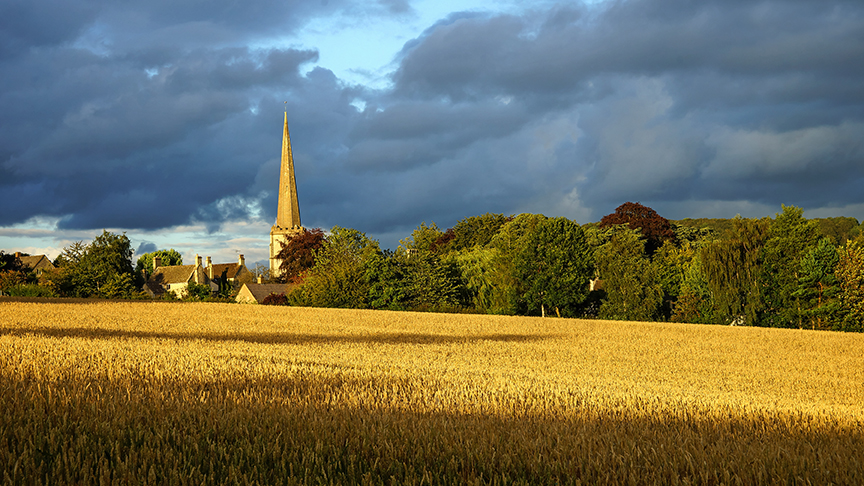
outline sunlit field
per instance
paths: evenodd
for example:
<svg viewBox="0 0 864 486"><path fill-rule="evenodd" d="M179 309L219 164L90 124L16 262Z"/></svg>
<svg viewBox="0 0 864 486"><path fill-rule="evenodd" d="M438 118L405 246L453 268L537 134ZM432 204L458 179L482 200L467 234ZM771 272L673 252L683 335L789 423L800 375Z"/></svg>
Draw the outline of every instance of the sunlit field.
<svg viewBox="0 0 864 486"><path fill-rule="evenodd" d="M864 484L864 335L715 326L298 308L204 303L42 303L0 302L0 484L560 484Z"/></svg>

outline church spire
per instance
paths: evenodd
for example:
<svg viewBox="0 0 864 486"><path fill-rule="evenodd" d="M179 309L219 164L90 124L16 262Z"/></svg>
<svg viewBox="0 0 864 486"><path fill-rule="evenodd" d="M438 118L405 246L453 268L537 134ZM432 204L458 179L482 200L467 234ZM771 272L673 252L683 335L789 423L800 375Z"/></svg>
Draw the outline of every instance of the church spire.
<svg viewBox="0 0 864 486"><path fill-rule="evenodd" d="M301 225L296 183L294 171L293 155L291 145L286 112L284 122L280 177L280 184L278 196L278 206L276 226L285 229L299 229Z"/></svg>

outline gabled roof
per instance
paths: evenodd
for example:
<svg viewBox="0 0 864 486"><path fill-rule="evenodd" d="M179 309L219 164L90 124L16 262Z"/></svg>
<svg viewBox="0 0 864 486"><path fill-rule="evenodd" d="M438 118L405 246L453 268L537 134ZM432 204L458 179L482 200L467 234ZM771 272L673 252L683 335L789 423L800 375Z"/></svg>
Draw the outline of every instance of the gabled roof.
<svg viewBox="0 0 864 486"><path fill-rule="evenodd" d="M190 282L197 265L177 265L175 266L162 266L157 268L148 280L148 284L164 285Z"/></svg>
<svg viewBox="0 0 864 486"><path fill-rule="evenodd" d="M228 263L224 264L212 264L213 272L213 278L220 278L223 272L226 272L226 278L231 279L236 279L240 272L244 267L237 263ZM209 266L207 270L209 272Z"/></svg>
<svg viewBox="0 0 864 486"><path fill-rule="evenodd" d="M287 293L297 286L299 284L268 284L248 283L243 286L238 294L238 301L243 293L243 288L248 289L248 291L257 302L260 303L270 294L278 294Z"/></svg>
<svg viewBox="0 0 864 486"><path fill-rule="evenodd" d="M45 269L51 269L55 268L52 262L48 259L46 255L36 255L32 256L20 256L19 259L23 267L26 267L32 270Z"/></svg>

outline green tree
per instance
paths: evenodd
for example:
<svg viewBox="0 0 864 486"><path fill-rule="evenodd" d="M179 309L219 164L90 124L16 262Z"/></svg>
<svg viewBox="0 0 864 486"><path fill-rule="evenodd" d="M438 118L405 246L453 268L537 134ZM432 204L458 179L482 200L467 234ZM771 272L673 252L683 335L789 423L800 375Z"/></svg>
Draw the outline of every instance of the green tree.
<svg viewBox="0 0 864 486"><path fill-rule="evenodd" d="M143 275L145 281L153 274L153 261L154 257L159 257L161 262L161 266L165 266L182 265L182 255L172 248L168 250L159 250L141 255L137 260L135 271L136 275Z"/></svg>
<svg viewBox="0 0 864 486"><path fill-rule="evenodd" d="M714 304L714 314L719 324L726 324L737 322L743 318L745 324L758 325L762 306L762 302L759 281L762 269L762 257L768 230L768 222L764 220L755 220L736 217L728 239L716 241L703 247L700 252L701 269Z"/></svg>
<svg viewBox="0 0 864 486"><path fill-rule="evenodd" d="M864 242L848 242L845 246L840 249L838 262L835 268L835 275L839 289L838 297L840 302L839 313L841 317L832 329L845 331L864 332Z"/></svg>
<svg viewBox="0 0 864 486"><path fill-rule="evenodd" d="M399 241L404 250L428 251L439 238L443 234L434 222L430 225L426 225L425 221L413 231L411 236Z"/></svg>
<svg viewBox="0 0 864 486"><path fill-rule="evenodd" d="M645 243L640 239L640 235L633 230L625 229L613 235L609 242L603 245L597 253L597 266L606 296L600 307L599 316L605 319L641 321L650 321L659 318L663 297L663 291L657 274L656 267L652 265L645 252Z"/></svg>
<svg viewBox="0 0 864 486"><path fill-rule="evenodd" d="M200 284L190 281L186 288L182 299L189 301L200 301L209 300L213 293L211 287L206 284Z"/></svg>
<svg viewBox="0 0 864 486"><path fill-rule="evenodd" d="M458 297L458 274L453 261L443 259L430 252L422 252L401 259L401 276L402 298L406 308L416 310L445 310L454 308L459 304Z"/></svg>
<svg viewBox="0 0 864 486"><path fill-rule="evenodd" d="M804 327L802 305L799 298L795 293L799 284L801 260L817 243L819 238L818 226L816 222L805 219L801 208L784 205L782 213L778 213L770 226L767 240L764 246L762 271L760 277L761 293L765 308L761 324L772 327Z"/></svg>
<svg viewBox="0 0 864 486"><path fill-rule="evenodd" d="M337 227L333 228L320 249L315 252L315 264L308 273L299 291L291 293L291 297L295 304L319 307L368 308L373 295L374 283L377 274L367 270L378 267L383 256L377 241L369 239L365 234L354 229Z"/></svg>
<svg viewBox="0 0 864 486"><path fill-rule="evenodd" d="M465 218L459 221L453 228L449 229L436 240L430 248L434 251L441 254L451 251L461 251L478 246L482 247L488 245L501 228L510 218L506 217L501 214L486 213L482 215Z"/></svg>
<svg viewBox="0 0 864 486"><path fill-rule="evenodd" d="M678 297L674 305L671 318L672 322L711 324L717 322L714 310L714 305L709 290L707 281L702 271L702 264L700 255L697 251L686 266L685 272Z"/></svg>
<svg viewBox="0 0 864 486"><path fill-rule="evenodd" d="M684 240L679 248L672 240L668 240L655 252L652 262L664 294L663 314L668 319L671 315L672 309L681 292L682 285L685 280L687 269L695 255L695 250L688 240Z"/></svg>
<svg viewBox="0 0 864 486"><path fill-rule="evenodd" d="M88 246L79 241L64 249L58 260L60 270L50 278L54 287L61 295L79 297L125 298L136 297L138 293L134 284L134 277L131 258L133 253L129 239L124 235L118 235L104 230L101 235L97 236Z"/></svg>
<svg viewBox="0 0 864 486"><path fill-rule="evenodd" d="M466 298L474 309L487 313L493 313L495 309L495 301L496 287L493 270L498 250L493 247L476 247L470 250L459 253L455 258L463 286L466 292Z"/></svg>
<svg viewBox="0 0 864 486"><path fill-rule="evenodd" d="M818 226L820 234L831 239L835 245L841 245L851 238L855 236L856 231L859 226L857 219L850 217L830 217L828 218L814 219Z"/></svg>
<svg viewBox="0 0 864 486"><path fill-rule="evenodd" d="M801 259L799 273L799 285L793 296L800 299L804 326L813 329L830 329L836 321L839 313L840 303L836 298L839 290L834 272L839 260L838 252L830 237L825 237Z"/></svg>
<svg viewBox="0 0 864 486"><path fill-rule="evenodd" d="M566 217L546 219L539 223L534 230L528 234L524 244L515 256L514 266L517 278L521 283L522 295L527 304L529 312L540 311L541 315L545 315L547 309L554 309L558 315L573 316L587 296L589 289L588 283L594 270L592 253L581 227Z"/></svg>
<svg viewBox="0 0 864 486"><path fill-rule="evenodd" d="M490 255L491 261L487 274L492 290L490 313L505 315L524 314L528 312L528 305L524 297L525 291L524 283L519 279L518 270L516 263L518 254L523 251L530 237L541 223L547 219L544 215L524 213L513 218L504 225L492 239L489 246L495 251Z"/></svg>

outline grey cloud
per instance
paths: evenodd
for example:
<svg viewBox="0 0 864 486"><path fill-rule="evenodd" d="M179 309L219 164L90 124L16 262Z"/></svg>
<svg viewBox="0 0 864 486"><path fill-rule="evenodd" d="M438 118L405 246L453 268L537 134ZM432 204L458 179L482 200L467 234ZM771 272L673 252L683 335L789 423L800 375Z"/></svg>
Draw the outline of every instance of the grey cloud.
<svg viewBox="0 0 864 486"><path fill-rule="evenodd" d="M626 200L637 200L671 216L730 216L722 211L755 212L785 204L862 208L864 117L864 9L859 2L633 0L589 6L562 6L508 15L457 13L439 21L397 54L392 90L347 85L323 67L304 72L303 65L317 60L314 50L246 48L244 42L303 24L301 18L322 12L410 14L407 1L382 1L371 6L332 1L330 5L284 2L265 14L249 9L232 16L230 3L216 2L211 13L197 15L189 3L164 2L127 8L99 6L71 15L64 34L38 41L19 35L16 42L54 46L0 59L0 226L42 215L62 216L61 228L131 227L152 230L200 221L212 232L229 220L275 217L282 110L288 110L304 225L347 226L390 238L426 221L447 227L464 217L489 211L508 214L527 211L571 217L581 222L601 217ZM366 102L362 113L351 104L356 98Z"/></svg>
<svg viewBox="0 0 864 486"><path fill-rule="evenodd" d="M529 118L538 120L558 112L578 115L579 140L566 150L571 172L583 175L571 188L578 198L573 204L602 206L633 199L662 203L712 197L724 200L754 199L773 203L837 204L837 188L847 188L847 181L861 179L864 157L856 141L864 138L860 125L864 116L864 93L859 88L864 67L864 10L855 2L702 2L636 1L610 3L597 9L564 7L534 15L463 18L438 26L404 49L402 61L394 77L396 98L453 101L456 107L509 95L526 103ZM848 201L860 201L860 190L842 196Z"/></svg>

